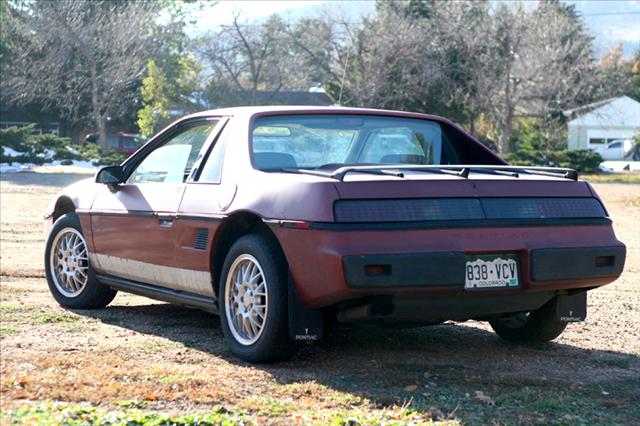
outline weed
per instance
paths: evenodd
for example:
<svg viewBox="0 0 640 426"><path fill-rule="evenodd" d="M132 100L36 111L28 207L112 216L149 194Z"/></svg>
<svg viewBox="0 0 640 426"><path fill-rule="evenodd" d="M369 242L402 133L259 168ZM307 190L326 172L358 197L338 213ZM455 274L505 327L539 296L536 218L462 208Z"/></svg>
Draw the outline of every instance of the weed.
<svg viewBox="0 0 640 426"><path fill-rule="evenodd" d="M5 336L18 334L20 333L20 329L16 327L4 325L5 324L0 324L0 336Z"/></svg>

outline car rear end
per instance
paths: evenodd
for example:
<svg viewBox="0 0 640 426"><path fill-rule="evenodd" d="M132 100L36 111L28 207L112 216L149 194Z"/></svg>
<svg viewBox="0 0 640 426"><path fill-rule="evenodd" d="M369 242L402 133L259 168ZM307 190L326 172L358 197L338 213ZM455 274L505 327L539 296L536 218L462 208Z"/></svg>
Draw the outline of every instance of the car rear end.
<svg viewBox="0 0 640 426"><path fill-rule="evenodd" d="M521 174L517 177L488 175L484 172L472 172L466 177L407 172L402 178L378 177L356 173L335 184L340 197L334 202L334 221L306 223L307 229L281 227L278 231L302 300L314 307L337 306L341 320L423 321L462 320L537 309L558 295L573 295L612 282L621 274L625 258L625 247L616 237L607 211L591 187L585 182L564 178Z"/></svg>
<svg viewBox="0 0 640 426"><path fill-rule="evenodd" d="M617 239L605 207L589 184L579 180L575 170L510 166L460 128L441 118L401 112L349 109L326 109L297 111L269 111L252 116L251 164L261 175L267 199L278 199L279 208L267 218L283 247L300 300L309 308L332 308L344 322L362 320L428 322L446 320L487 319L511 313L533 312L553 303L564 318L584 319L585 291L614 281L623 271L626 247ZM270 195L270 188L292 188ZM316 196L332 192L322 188L331 187L335 196Z"/></svg>

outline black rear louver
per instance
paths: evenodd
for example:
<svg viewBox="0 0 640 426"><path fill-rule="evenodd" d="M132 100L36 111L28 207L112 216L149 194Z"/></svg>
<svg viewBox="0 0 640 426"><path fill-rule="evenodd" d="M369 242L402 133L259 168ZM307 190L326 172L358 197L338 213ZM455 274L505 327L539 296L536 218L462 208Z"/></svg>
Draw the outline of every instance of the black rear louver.
<svg viewBox="0 0 640 426"><path fill-rule="evenodd" d="M602 218L606 216L606 212L600 202L594 198L451 198L449 199L388 199L366 200L340 200L335 203L335 221L340 222L360 223L389 222L407 222L497 219L555 219Z"/></svg>
<svg viewBox="0 0 640 426"><path fill-rule="evenodd" d="M193 247L196 249L201 250L206 250L207 246L208 238L208 229L206 228L198 228L196 231L195 239Z"/></svg>

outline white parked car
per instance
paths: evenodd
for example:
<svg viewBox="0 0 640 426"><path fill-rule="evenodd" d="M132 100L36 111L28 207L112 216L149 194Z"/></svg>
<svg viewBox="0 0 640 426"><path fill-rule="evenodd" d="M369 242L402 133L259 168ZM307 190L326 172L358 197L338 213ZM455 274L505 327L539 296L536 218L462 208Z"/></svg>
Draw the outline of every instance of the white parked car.
<svg viewBox="0 0 640 426"><path fill-rule="evenodd" d="M617 139L619 140L614 140L606 144L591 146L594 150L600 154L604 160L624 160L627 153L631 151L633 147L633 141L629 139Z"/></svg>

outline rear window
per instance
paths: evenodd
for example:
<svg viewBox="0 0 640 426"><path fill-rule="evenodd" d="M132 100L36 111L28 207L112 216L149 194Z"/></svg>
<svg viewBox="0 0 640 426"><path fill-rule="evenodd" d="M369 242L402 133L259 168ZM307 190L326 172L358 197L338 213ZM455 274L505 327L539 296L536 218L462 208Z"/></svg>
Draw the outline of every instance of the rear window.
<svg viewBox="0 0 640 426"><path fill-rule="evenodd" d="M403 164L422 165L459 164L465 155L460 155L462 145L468 142L459 140L463 133L456 131L452 133L451 128L436 121L397 117L367 115L329 114L303 114L261 117L255 120L252 130L252 151L254 162L257 168L263 170L277 170L291 168L307 168L311 169L348 164ZM475 159L474 164L496 164L496 158L482 150L480 154L490 158ZM473 141L470 147L471 151L479 149Z"/></svg>

